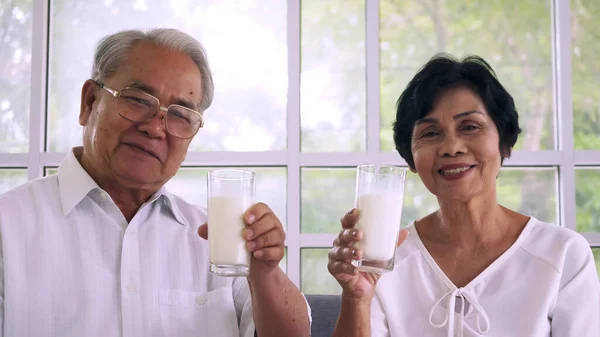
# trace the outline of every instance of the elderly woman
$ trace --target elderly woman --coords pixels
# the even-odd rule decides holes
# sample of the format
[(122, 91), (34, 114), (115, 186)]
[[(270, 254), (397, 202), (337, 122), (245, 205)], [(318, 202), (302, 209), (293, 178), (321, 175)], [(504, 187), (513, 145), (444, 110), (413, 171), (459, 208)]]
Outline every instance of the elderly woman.
[(411, 171), (417, 173), (427, 189), (437, 197), (440, 209), (412, 223), (399, 234), (399, 246), (396, 250), (394, 271), (382, 275), (360, 272), (350, 262), (361, 256), (361, 251), (353, 246), (364, 234), (354, 227), (360, 215), (353, 209), (342, 218), (342, 228), (329, 255), (328, 269), (343, 288), (342, 307), (334, 336), (392, 336), (396, 337), (433, 336), (451, 336), (600, 337), (600, 287), (590, 247), (586, 240), (575, 232), (508, 209), (498, 204), (496, 197), (496, 180), (503, 160), (508, 158), (520, 132), (517, 111), (512, 97), (497, 80), (491, 67), (481, 58), (471, 55), (460, 62), (447, 55), (438, 55), (428, 62), (410, 82), (398, 100), (394, 134), (396, 149), (406, 161)]

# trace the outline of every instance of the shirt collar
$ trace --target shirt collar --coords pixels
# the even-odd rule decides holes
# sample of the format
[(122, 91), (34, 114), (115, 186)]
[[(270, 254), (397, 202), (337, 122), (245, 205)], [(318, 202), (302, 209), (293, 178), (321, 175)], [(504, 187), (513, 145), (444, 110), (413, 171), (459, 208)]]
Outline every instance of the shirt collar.
[[(83, 147), (74, 147), (67, 155), (59, 167), (58, 172), (58, 179), (59, 191), (63, 212), (66, 217), (90, 192), (96, 189), (102, 190), (98, 185), (85, 170), (81, 165), (78, 159), (83, 150)], [(190, 224), (179, 208), (176, 196), (171, 193), (163, 186), (150, 198), (149, 202), (161, 202), (157, 199), (162, 199), (167, 207), (178, 222), (184, 226)]]
[(61, 198), (62, 209), (65, 216), (69, 214), (74, 207), (92, 190), (100, 187), (97, 184), (82, 167), (76, 156), (81, 155), (83, 148), (81, 147), (74, 147), (67, 155), (59, 167), (58, 172), (58, 181), (60, 198)]
[(179, 198), (167, 190), (164, 185), (156, 194), (156, 198), (162, 198), (164, 204), (168, 207), (175, 218), (180, 224), (185, 226), (189, 225), (187, 218), (183, 214), (180, 209), (178, 205), (177, 198)]

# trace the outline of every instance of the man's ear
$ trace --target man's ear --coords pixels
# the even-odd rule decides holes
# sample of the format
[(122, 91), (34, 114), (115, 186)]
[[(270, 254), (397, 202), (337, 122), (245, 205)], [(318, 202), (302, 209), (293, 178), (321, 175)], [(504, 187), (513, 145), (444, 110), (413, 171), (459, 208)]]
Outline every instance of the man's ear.
[(88, 122), (92, 112), (93, 103), (95, 102), (96, 98), (97, 88), (97, 84), (93, 80), (89, 79), (84, 84), (82, 88), (81, 97), (81, 102), (79, 118), (79, 125), (86, 126)]

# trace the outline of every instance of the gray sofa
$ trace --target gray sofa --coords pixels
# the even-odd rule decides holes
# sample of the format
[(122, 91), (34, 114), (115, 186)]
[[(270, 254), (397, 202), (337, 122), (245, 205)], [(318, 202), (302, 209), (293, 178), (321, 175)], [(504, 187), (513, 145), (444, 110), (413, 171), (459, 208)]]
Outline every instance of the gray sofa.
[(307, 300), (311, 308), (312, 318), (312, 337), (331, 337), (340, 311), (341, 299), (339, 295), (306, 295)]

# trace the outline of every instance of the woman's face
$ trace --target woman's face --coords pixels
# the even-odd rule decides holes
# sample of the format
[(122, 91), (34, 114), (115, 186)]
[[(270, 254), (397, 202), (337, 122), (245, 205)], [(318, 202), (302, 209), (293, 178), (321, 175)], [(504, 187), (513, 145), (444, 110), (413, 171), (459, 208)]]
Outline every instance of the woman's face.
[(495, 194), (495, 186), (501, 163), (501, 159), (499, 147), (499, 135), (495, 124), (487, 112), (483, 103), (479, 96), (469, 89), (461, 86), (444, 91), (437, 100), (432, 111), (416, 123), (413, 130), (411, 147), (415, 165), (415, 170), (429, 191), (442, 200), (467, 201), (478, 195), (486, 195)]

